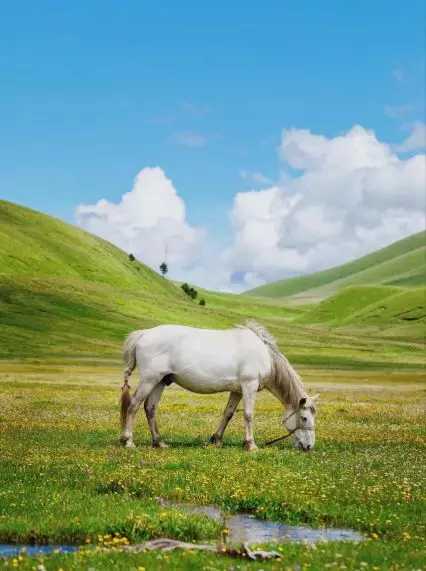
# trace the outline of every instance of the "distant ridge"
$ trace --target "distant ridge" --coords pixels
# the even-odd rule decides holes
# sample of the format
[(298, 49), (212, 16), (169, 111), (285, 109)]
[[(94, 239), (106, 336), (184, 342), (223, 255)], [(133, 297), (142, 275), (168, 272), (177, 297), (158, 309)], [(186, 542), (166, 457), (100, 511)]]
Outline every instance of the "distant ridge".
[(407, 287), (414, 287), (426, 284), (426, 232), (422, 231), (392, 244), (384, 248), (353, 261), (330, 269), (303, 276), (273, 282), (245, 292), (248, 295), (276, 298), (291, 297), (296, 300), (316, 302), (333, 294), (342, 288), (355, 285), (393, 285)]

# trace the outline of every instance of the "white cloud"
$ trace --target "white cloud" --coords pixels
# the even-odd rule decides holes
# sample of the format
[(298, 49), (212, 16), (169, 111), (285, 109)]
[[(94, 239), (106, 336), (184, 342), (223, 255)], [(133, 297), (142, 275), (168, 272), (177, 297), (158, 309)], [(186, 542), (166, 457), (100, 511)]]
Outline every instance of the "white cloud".
[(185, 131), (183, 132), (175, 133), (171, 138), (172, 142), (178, 145), (185, 146), (191, 148), (201, 148), (207, 145), (207, 138), (202, 134), (190, 131)]
[(425, 188), (425, 156), (419, 155), (401, 160), (388, 144), (379, 141), (373, 132), (357, 125), (345, 134), (332, 138), (297, 129), (284, 130), (279, 151), (285, 169), (291, 167), (301, 172), (296, 176), (288, 177), (279, 184), (262, 190), (238, 193), (235, 198), (232, 213), (232, 218), (235, 236), (233, 244), (226, 253), (226, 263), (246, 287), (296, 274), (314, 271), (342, 263), (388, 244), (393, 241), (424, 228)]
[(410, 152), (422, 150), (426, 149), (426, 124), (422, 122), (418, 121), (413, 123), (411, 127), (411, 131), (408, 137), (400, 144), (395, 146), (395, 149), (400, 152)]
[(330, 138), (300, 129), (284, 130), (279, 148), (283, 177), (275, 185), (266, 180), (262, 189), (240, 192), (235, 195), (231, 214), (232, 236), (223, 252), (219, 239), (204, 240), (205, 232), (188, 224), (185, 205), (172, 183), (160, 168), (144, 168), (136, 177), (133, 188), (116, 203), (103, 199), (94, 204), (80, 205), (76, 212), (77, 222), (86, 229), (109, 240), (156, 269), (163, 259), (167, 247), (171, 277), (214, 289), (241, 291), (266, 282), (333, 266), (363, 255), (424, 228), (425, 190), (426, 179), (424, 154), (401, 158), (391, 146), (378, 140), (374, 133), (360, 126), (355, 126), (346, 133)]
[(77, 223), (85, 229), (110, 241), (156, 269), (163, 260), (167, 249), (167, 260), (175, 274), (189, 268), (198, 261), (204, 236), (203, 230), (191, 226), (187, 221), (184, 201), (178, 195), (171, 180), (167, 178), (161, 167), (142, 169), (136, 177), (131, 191), (123, 195), (117, 204), (104, 199), (99, 200), (96, 204), (80, 204), (76, 210)]

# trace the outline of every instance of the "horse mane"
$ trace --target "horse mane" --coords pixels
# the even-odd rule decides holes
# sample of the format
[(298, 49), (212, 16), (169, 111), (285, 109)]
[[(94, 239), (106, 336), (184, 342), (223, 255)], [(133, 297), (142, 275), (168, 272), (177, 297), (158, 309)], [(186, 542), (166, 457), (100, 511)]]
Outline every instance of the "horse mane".
[[(300, 399), (308, 397), (305, 391), (302, 380), (296, 371), (291, 365), (285, 356), (280, 351), (275, 337), (263, 326), (253, 320), (249, 320), (243, 325), (238, 327), (249, 329), (259, 337), (269, 350), (272, 361), (272, 370), (270, 380), (271, 386), (280, 396), (283, 402), (293, 408), (298, 408)], [(308, 404), (313, 408), (313, 403)]]

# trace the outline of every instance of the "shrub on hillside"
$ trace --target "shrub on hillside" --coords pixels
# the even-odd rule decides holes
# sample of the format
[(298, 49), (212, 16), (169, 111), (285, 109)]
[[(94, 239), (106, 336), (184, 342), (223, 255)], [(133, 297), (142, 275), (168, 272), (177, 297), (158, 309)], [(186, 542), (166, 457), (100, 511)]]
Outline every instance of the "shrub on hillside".
[(186, 295), (188, 295), (191, 299), (195, 300), (197, 298), (198, 294), (197, 290), (186, 283), (185, 283), (181, 285), (182, 290), (184, 291)]

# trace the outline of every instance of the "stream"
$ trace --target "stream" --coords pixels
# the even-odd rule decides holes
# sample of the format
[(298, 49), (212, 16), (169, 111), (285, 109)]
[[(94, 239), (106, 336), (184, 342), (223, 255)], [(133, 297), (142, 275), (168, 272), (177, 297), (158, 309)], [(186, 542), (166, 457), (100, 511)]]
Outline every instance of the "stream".
[[(289, 525), (272, 521), (259, 519), (252, 515), (244, 513), (230, 514), (223, 511), (216, 506), (210, 505), (203, 506), (183, 503), (177, 503), (166, 500), (160, 498), (159, 503), (164, 506), (179, 509), (191, 513), (204, 515), (222, 524), (228, 531), (228, 543), (232, 545), (272, 543), (299, 542), (310, 544), (327, 541), (351, 541), (358, 542), (364, 539), (362, 534), (353, 530), (336, 528), (313, 528), (306, 526)], [(14, 557), (23, 552), (30, 556), (51, 554), (55, 552), (70, 553), (77, 551), (81, 546), (69, 545), (24, 545), (0, 544), (0, 557)]]

